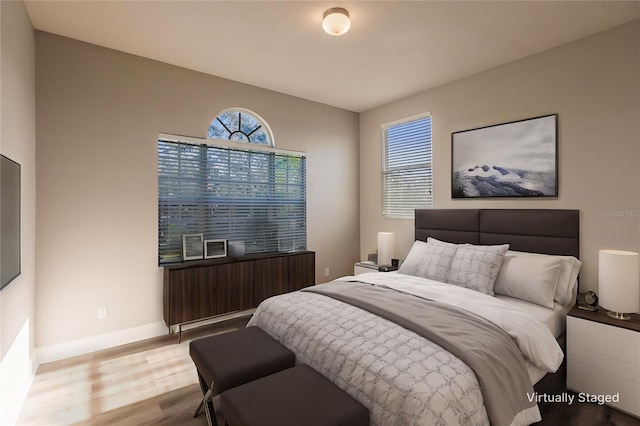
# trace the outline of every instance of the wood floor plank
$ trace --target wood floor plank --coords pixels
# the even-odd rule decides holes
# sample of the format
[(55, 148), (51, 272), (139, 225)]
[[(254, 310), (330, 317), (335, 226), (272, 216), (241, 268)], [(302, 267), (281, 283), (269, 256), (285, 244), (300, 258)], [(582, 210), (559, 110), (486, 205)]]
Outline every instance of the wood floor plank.
[(188, 352), (190, 340), (246, 326), (247, 318), (240, 318), (183, 333), (183, 342), (178, 345), (176, 336), (166, 336), (39, 366), (38, 370), (18, 420), (17, 425), (100, 425), (105, 424), (148, 425), (206, 425), (206, 418), (203, 412), (194, 420), (193, 414), (202, 396), (197, 380), (196, 371)]

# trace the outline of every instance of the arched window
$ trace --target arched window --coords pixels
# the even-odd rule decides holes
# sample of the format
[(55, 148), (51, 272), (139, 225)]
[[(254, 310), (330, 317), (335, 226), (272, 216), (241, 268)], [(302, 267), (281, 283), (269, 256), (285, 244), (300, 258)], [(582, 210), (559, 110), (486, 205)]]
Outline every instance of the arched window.
[(208, 133), (208, 138), (211, 138), (260, 144), (274, 147), (275, 145), (271, 131), (266, 122), (256, 114), (248, 110), (237, 108), (231, 108), (225, 110), (216, 117), (209, 126)]
[[(249, 111), (235, 108), (223, 111), (210, 124), (207, 140), (159, 133), (158, 141), (158, 244), (159, 264), (166, 264), (199, 258), (207, 258), (207, 252), (201, 249), (210, 240), (225, 240), (237, 247), (243, 247), (244, 254), (306, 250), (306, 157), (305, 153), (275, 148), (272, 134), (264, 120)], [(187, 249), (186, 240), (196, 237), (196, 254)]]

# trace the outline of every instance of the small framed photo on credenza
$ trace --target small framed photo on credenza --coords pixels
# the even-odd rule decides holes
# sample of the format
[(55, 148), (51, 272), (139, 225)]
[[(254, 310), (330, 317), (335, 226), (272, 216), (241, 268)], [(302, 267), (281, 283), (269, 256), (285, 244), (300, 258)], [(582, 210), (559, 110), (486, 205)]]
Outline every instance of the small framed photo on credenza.
[(212, 239), (210, 240), (204, 240), (204, 249), (205, 251), (204, 255), (205, 259), (225, 257), (227, 256), (227, 239)]
[(183, 260), (194, 260), (203, 259), (203, 234), (202, 233), (198, 234), (183, 234), (182, 238), (183, 246)]

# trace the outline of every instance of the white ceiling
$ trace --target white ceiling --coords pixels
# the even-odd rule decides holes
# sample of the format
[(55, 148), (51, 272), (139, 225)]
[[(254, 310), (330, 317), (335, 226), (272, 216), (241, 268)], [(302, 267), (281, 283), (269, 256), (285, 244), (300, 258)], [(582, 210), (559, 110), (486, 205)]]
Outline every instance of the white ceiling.
[[(640, 1), (283, 1), (47, 1), (25, 1), (34, 28), (183, 67), (358, 112), (548, 49), (635, 19), (640, 18)], [(338, 6), (348, 8), (352, 21), (351, 31), (341, 37), (328, 36), (321, 29), (322, 13), (328, 8)]]

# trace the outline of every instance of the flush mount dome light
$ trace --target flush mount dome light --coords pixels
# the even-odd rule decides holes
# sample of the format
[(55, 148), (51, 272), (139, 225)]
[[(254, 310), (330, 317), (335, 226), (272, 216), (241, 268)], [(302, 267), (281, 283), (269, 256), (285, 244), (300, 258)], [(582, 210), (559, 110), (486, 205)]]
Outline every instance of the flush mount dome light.
[(323, 28), (326, 33), (333, 36), (339, 36), (345, 34), (349, 29), (351, 24), (348, 11), (343, 8), (335, 7), (337, 8), (331, 8), (325, 11), (323, 15)]

